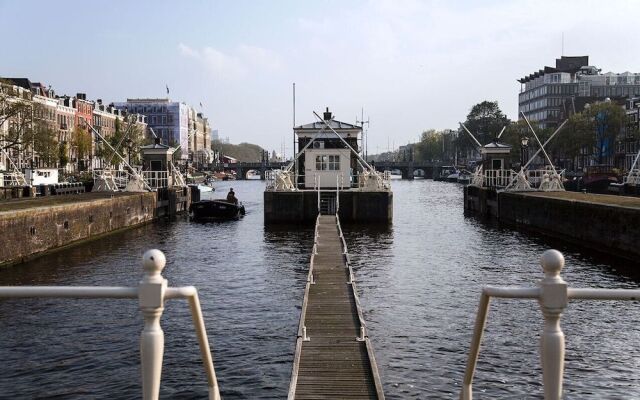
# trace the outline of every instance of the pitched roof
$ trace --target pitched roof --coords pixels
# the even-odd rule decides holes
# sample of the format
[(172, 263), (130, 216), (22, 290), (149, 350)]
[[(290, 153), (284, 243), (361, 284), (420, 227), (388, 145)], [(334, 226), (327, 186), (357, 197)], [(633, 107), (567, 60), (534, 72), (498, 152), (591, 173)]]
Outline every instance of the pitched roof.
[(167, 145), (156, 143), (152, 143), (154, 144), (144, 145), (146, 146), (141, 146), (140, 149), (170, 149), (171, 147)]
[[(362, 128), (360, 126), (331, 119), (328, 123), (330, 127), (336, 130), (341, 129), (356, 129), (361, 130)], [(307, 130), (312, 130), (317, 131), (322, 129), (326, 127), (324, 120), (315, 122), (295, 127), (294, 130), (300, 130), (298, 129)]]
[(486, 148), (511, 148), (511, 146), (510, 145), (494, 141), (492, 142), (487, 144), (482, 147)]

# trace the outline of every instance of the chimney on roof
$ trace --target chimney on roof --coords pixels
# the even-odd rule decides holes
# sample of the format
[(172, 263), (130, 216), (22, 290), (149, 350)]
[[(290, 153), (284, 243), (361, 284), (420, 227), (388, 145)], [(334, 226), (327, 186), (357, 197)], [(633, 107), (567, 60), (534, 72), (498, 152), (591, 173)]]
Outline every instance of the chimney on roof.
[(332, 118), (332, 114), (329, 110), (327, 106), (325, 111), (323, 117), (325, 121), (330, 121)]
[(86, 94), (84, 93), (77, 93), (76, 98), (80, 100), (86, 100)]

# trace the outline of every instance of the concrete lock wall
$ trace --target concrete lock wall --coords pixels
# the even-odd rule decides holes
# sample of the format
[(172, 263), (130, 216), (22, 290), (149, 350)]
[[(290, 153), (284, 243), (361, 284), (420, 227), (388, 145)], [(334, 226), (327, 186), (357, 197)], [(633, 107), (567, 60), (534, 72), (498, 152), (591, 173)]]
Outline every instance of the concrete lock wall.
[[(318, 194), (314, 191), (280, 192), (264, 191), (264, 216), (266, 224), (289, 223), (314, 223), (318, 214)], [(340, 191), (340, 197), (339, 214), (341, 222), (376, 223), (391, 223), (393, 216), (393, 192)]]
[(339, 215), (341, 221), (346, 222), (386, 223), (391, 223), (393, 218), (393, 192), (363, 192), (353, 191), (351, 192), (340, 192), (340, 198)]
[(503, 192), (499, 196), (499, 219), (501, 223), (538, 232), (583, 246), (587, 246), (600, 252), (614, 254), (620, 257), (631, 258), (640, 256), (640, 232), (637, 228), (640, 223), (640, 209), (613, 205), (596, 204), (584, 201), (574, 201), (554, 198)]
[(65, 246), (81, 240), (90, 239), (120, 229), (130, 227), (150, 221), (154, 218), (156, 206), (156, 193), (136, 193), (127, 195), (81, 202), (83, 201), (45, 207), (32, 208), (0, 213), (0, 231), (3, 235), (2, 246), (0, 246), (0, 265), (19, 262), (45, 251)]

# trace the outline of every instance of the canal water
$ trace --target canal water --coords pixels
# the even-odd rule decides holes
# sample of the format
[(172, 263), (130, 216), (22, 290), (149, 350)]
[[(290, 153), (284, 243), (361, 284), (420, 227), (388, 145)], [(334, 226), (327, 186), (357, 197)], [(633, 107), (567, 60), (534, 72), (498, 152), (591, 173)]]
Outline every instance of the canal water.
[[(563, 251), (567, 262), (562, 277), (575, 287), (637, 288), (640, 280), (614, 261), (590, 256), (579, 250), (546, 239), (488, 225), (463, 215), (462, 187), (428, 180), (394, 181), (394, 223), (388, 228), (345, 225), (345, 234), (387, 399), (457, 398), (463, 375), (480, 292), (482, 285), (534, 285), (542, 276), (539, 258), (544, 249), (554, 247)], [(161, 221), (51, 254), (28, 263), (0, 270), (0, 285), (137, 285), (142, 275), (140, 257), (147, 248), (159, 248), (168, 256), (164, 275), (172, 286), (193, 285), (198, 288), (222, 394), (225, 399), (286, 399), (309, 254), (313, 238), (313, 227), (264, 227), (262, 207), (262, 181), (218, 182), (216, 194), (223, 198), (231, 184), (248, 211), (241, 221), (201, 224), (183, 219)], [(22, 299), (0, 300), (0, 398), (94, 398), (133, 399), (141, 396), (138, 343), (142, 322), (135, 300), (78, 300)], [(572, 301), (561, 321), (566, 337), (565, 399), (640, 398), (640, 304), (636, 302), (600, 302)], [(475, 398), (542, 398), (538, 349), (541, 316), (537, 302), (529, 300), (494, 300), (492, 304), (474, 386)], [(169, 300), (162, 318), (166, 342), (161, 398), (206, 398), (206, 381), (186, 301)]]

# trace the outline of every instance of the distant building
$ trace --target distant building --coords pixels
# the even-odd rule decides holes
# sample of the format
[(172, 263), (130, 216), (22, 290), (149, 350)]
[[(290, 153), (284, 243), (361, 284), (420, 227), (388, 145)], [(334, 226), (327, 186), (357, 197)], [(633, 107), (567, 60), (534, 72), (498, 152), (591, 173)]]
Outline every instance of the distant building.
[(211, 131), (211, 142), (220, 140), (219, 139), (219, 131), (216, 129)]
[[(114, 107), (128, 112), (141, 114), (147, 116), (147, 125), (158, 137), (161, 141), (161, 143), (175, 147), (181, 145), (182, 149), (189, 149), (189, 143), (188, 139), (189, 133), (189, 108), (185, 103), (177, 102), (171, 102), (168, 98), (159, 99), (129, 99), (125, 102), (114, 102)], [(188, 155), (188, 151), (181, 151), (182, 159), (187, 159)]]
[[(627, 118), (627, 122), (624, 139), (620, 141), (618, 145), (620, 147), (617, 152), (624, 154), (624, 170), (626, 171), (630, 170), (637, 155), (640, 150), (640, 139), (637, 137), (640, 132), (640, 97), (635, 97), (628, 100), (625, 106)], [(640, 167), (639, 165), (635, 165), (636, 169)]]
[(76, 111), (73, 107), (73, 102), (71, 98), (67, 96), (57, 97), (56, 122), (58, 129), (58, 141), (61, 145), (61, 152), (63, 148), (66, 152), (67, 161), (66, 165), (60, 165), (60, 167), (65, 169), (68, 172), (73, 172), (75, 168), (77, 157), (72, 145), (73, 143), (73, 131), (75, 127), (75, 117)]
[(194, 164), (198, 168), (204, 167), (213, 161), (213, 153), (211, 150), (211, 129), (207, 118), (201, 113), (196, 112), (193, 108), (189, 108), (189, 158)]
[(602, 74), (600, 69), (589, 65), (589, 56), (569, 57), (563, 56), (556, 60), (555, 67), (546, 66), (542, 69), (517, 80), (521, 85), (519, 96), (519, 120), (521, 116), (520, 112), (524, 113), (528, 119), (538, 122), (543, 128), (554, 127), (571, 114), (582, 110), (585, 104), (608, 98), (615, 99), (622, 99), (640, 95), (640, 73), (614, 73), (610, 72)]

